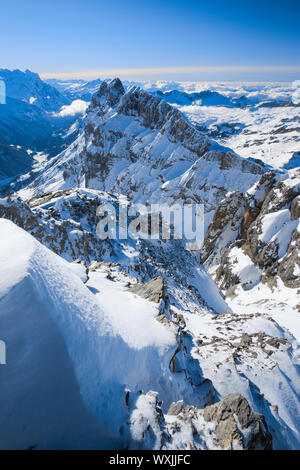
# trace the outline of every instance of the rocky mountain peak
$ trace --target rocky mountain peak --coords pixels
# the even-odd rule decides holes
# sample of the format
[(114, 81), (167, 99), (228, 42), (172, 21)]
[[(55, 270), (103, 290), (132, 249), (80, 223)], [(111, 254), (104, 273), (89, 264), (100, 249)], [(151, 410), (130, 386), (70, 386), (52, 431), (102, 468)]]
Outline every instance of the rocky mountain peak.
[(166, 121), (167, 118), (174, 113), (181, 116), (180, 112), (163, 100), (146, 92), (138, 87), (131, 87), (123, 97), (117, 108), (118, 112), (130, 116), (137, 116), (142, 118), (145, 127), (153, 127), (157, 128), (162, 126)]
[(107, 82), (103, 81), (101, 85), (98, 92), (96, 94), (92, 99), (92, 108), (95, 108), (100, 105), (101, 106), (106, 105), (112, 107), (116, 105), (119, 101), (121, 97), (125, 92), (122, 82), (119, 78), (116, 78), (107, 83)]

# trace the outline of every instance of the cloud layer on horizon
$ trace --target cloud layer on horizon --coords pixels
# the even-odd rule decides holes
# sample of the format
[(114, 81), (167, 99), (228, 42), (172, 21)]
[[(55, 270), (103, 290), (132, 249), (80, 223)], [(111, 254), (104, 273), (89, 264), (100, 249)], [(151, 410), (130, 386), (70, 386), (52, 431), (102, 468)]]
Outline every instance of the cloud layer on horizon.
[(300, 73), (300, 66), (195, 66), (193, 67), (183, 67), (137, 68), (124, 68), (91, 70), (72, 72), (58, 72), (40, 73), (41, 78), (72, 79), (86, 79), (91, 80), (100, 77), (106, 78), (118, 76), (124, 79), (135, 79), (133, 78), (145, 79), (145, 77), (161, 76), (178, 74), (182, 75), (199, 74), (203, 75), (212, 74), (221, 74), (223, 75), (237, 73), (247, 74), (290, 73)]

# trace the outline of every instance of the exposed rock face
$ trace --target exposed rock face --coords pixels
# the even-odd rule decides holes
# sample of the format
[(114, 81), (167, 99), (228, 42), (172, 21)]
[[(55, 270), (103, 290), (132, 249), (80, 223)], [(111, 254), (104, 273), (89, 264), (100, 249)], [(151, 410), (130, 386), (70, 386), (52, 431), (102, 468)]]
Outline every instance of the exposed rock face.
[(131, 292), (140, 296), (141, 297), (153, 302), (158, 303), (165, 297), (164, 290), (164, 282), (162, 277), (158, 277), (144, 284), (138, 284), (133, 286), (128, 289)]
[(278, 265), (278, 274), (284, 283), (287, 287), (296, 288), (300, 288), (300, 231), (299, 227), (293, 233), (291, 241), (287, 250), (286, 254), (282, 260)]
[(243, 195), (237, 192), (226, 196), (218, 205), (213, 219), (207, 231), (201, 255), (201, 259), (205, 266), (214, 272), (215, 280), (222, 289), (226, 290), (240, 284), (245, 289), (249, 289), (262, 280), (270, 285), (274, 285), (277, 274), (287, 287), (296, 288), (300, 287), (299, 226), (299, 205), (300, 179), (296, 175), (280, 181), (272, 171), (263, 176), (259, 182)]
[(247, 192), (243, 193), (237, 191), (226, 194), (217, 207), (212, 221), (207, 230), (202, 249), (201, 256), (201, 261), (209, 268), (219, 265), (222, 257), (231, 245), (237, 241), (240, 247), (245, 241), (249, 242), (249, 230), (261, 212), (264, 201), (272, 188), (278, 181), (278, 176), (271, 171), (263, 174), (259, 180)]
[[(261, 268), (265, 269), (267, 274), (275, 275), (278, 273), (287, 286), (291, 277), (291, 270), (295, 265), (299, 253), (297, 241), (298, 237), (297, 234), (299, 218), (295, 217), (297, 213), (297, 195), (300, 190), (299, 180), (295, 180), (288, 180), (281, 182), (272, 189), (268, 194), (263, 204), (258, 217), (250, 227), (247, 233), (247, 242), (246, 249), (253, 262)], [(281, 264), (286, 267), (290, 266), (288, 270), (289, 274), (284, 274), (285, 268), (278, 269)]]
[(102, 82), (98, 92), (92, 97), (91, 108), (102, 107), (100, 106), (104, 105), (104, 110), (107, 106), (111, 107), (116, 105), (120, 99), (120, 98), (125, 92), (123, 85), (119, 78), (112, 80), (109, 84), (106, 82)]
[(242, 269), (238, 267), (239, 260), (248, 258), (247, 253), (245, 251), (243, 240), (239, 240), (234, 243), (226, 250), (216, 271), (215, 276), (216, 281), (222, 290), (226, 290), (235, 285), (242, 284), (243, 288), (248, 288), (261, 278), (261, 273), (258, 267), (257, 267), (248, 259), (248, 264), (250, 271), (247, 281), (244, 277)]
[(292, 201), (290, 210), (291, 214), (291, 219), (294, 220), (300, 219), (300, 195), (296, 197)]
[(191, 406), (184, 406), (183, 401), (172, 403), (166, 416), (162, 413), (161, 404), (158, 399), (158, 394), (151, 391), (144, 395), (140, 395), (136, 402), (136, 406), (131, 413), (130, 420), (130, 427), (131, 437), (135, 442), (133, 448), (176, 449), (205, 450), (209, 449), (242, 450), (272, 450), (272, 437), (268, 430), (264, 416), (253, 412), (247, 400), (238, 393), (232, 393), (216, 404), (201, 409)]
[[(78, 259), (82, 259), (88, 264), (92, 259), (96, 259), (103, 254), (107, 247), (105, 243), (101, 244), (95, 232), (97, 222), (96, 213), (97, 207), (101, 200), (96, 197), (90, 197), (85, 193), (78, 193), (72, 190), (67, 190), (54, 193), (54, 194), (49, 193), (42, 195), (34, 199), (27, 204), (19, 199), (13, 197), (8, 201), (4, 199), (0, 200), (0, 216), (9, 219), (27, 231), (53, 251), (70, 261)], [(50, 206), (46, 211), (39, 209), (38, 204), (42, 204), (50, 202)], [(60, 199), (63, 204), (59, 207), (49, 201)], [(67, 218), (62, 217), (63, 211), (67, 211), (71, 217)], [(80, 221), (82, 217), (86, 217), (84, 227)], [(29, 205), (36, 208), (32, 211)]]
[(183, 400), (181, 400), (177, 402), (173, 402), (170, 406), (168, 411), (168, 415), (171, 415), (176, 416), (184, 410), (184, 404)]
[(223, 448), (233, 450), (235, 446), (250, 450), (272, 450), (272, 437), (268, 430), (265, 420), (263, 416), (253, 412), (245, 398), (238, 393), (232, 393), (218, 403), (205, 408), (203, 414), (205, 421), (213, 421), (217, 423), (215, 433), (217, 442)]
[(222, 257), (230, 241), (233, 242), (237, 239), (240, 233), (242, 221), (246, 210), (246, 202), (244, 196), (238, 192), (234, 192), (221, 201), (218, 205), (215, 212), (213, 220), (206, 233), (201, 253), (201, 260), (204, 264), (208, 260), (210, 266), (219, 264)]

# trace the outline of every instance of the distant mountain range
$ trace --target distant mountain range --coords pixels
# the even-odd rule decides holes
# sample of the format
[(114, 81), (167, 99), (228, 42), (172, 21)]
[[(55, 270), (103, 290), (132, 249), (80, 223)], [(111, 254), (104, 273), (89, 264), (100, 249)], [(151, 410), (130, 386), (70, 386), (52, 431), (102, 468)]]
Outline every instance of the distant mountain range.
[(73, 100), (58, 91), (40, 79), (39, 75), (28, 71), (22, 72), (18, 70), (12, 71), (0, 69), (0, 80), (4, 80), (6, 87), (6, 104), (0, 104), (0, 159), (2, 163), (0, 170), (0, 180), (5, 180), (28, 171), (34, 163), (33, 157), (37, 153), (43, 153), (51, 157), (64, 148), (70, 141), (70, 127), (78, 115), (59, 115), (60, 111), (71, 106)]

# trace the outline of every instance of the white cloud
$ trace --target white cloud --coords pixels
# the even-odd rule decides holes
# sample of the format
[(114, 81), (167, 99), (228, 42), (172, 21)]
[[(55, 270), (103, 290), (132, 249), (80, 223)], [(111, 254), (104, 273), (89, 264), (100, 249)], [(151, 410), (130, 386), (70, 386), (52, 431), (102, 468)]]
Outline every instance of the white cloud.
[(60, 112), (56, 114), (56, 116), (63, 117), (70, 116), (74, 116), (78, 114), (84, 114), (89, 104), (85, 101), (78, 99), (79, 100), (74, 100), (70, 105), (62, 106)]

